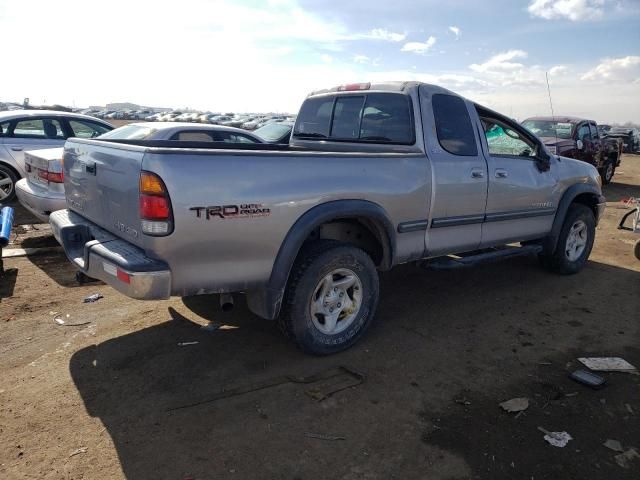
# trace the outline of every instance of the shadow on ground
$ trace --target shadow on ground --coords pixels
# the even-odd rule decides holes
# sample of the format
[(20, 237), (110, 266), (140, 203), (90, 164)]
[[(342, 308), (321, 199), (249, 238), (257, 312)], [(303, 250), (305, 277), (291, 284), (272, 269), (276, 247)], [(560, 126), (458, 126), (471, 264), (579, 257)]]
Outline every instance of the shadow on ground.
[[(73, 265), (66, 257), (64, 253), (56, 252), (43, 254), (29, 255), (27, 257), (32, 264), (44, 272), (45, 274), (59, 285), (66, 287), (76, 287), (80, 286), (75, 277), (77, 269)], [(96, 284), (103, 284), (101, 282)]]
[[(18, 269), (13, 268), (5, 269), (3, 260), (0, 257), (0, 301), (1, 303), (3, 298), (9, 298), (13, 296), (16, 281), (18, 272)], [(0, 247), (0, 256), (2, 250)]]
[(620, 183), (616, 181), (615, 176), (613, 182), (608, 185), (603, 186), (603, 193), (608, 203), (609, 202), (619, 202), (627, 199), (631, 197), (638, 197), (640, 194), (640, 190), (637, 185), (633, 185), (624, 183)]
[[(640, 309), (640, 276), (637, 272), (592, 262), (579, 276), (561, 277), (542, 272), (533, 259), (518, 259), (469, 271), (433, 273), (407, 265), (382, 276), (382, 297), (376, 325), (359, 344), (347, 352), (327, 358), (304, 357), (280, 336), (274, 323), (255, 318), (241, 302), (232, 314), (222, 316), (212, 298), (185, 299), (184, 304), (199, 314), (226, 327), (209, 333), (190, 320), (190, 314), (170, 310), (154, 326), (77, 351), (70, 361), (70, 372), (88, 413), (102, 421), (113, 441), (125, 476), (130, 479), (163, 478), (302, 478), (359, 478), (616, 479), (632, 478), (640, 463), (628, 470), (618, 466), (602, 443), (609, 437), (640, 449), (638, 377), (610, 374), (609, 386), (597, 393), (566, 379), (579, 354), (620, 354), (640, 365), (638, 313)], [(343, 364), (367, 374), (365, 382), (318, 402), (305, 385), (275, 381), (287, 376), (306, 376), (328, 371)], [(498, 409), (498, 403), (515, 396), (530, 396), (532, 406), (518, 419)], [(576, 439), (563, 449), (550, 447), (536, 427), (569, 432)], [(225, 397), (222, 392), (243, 392)]]

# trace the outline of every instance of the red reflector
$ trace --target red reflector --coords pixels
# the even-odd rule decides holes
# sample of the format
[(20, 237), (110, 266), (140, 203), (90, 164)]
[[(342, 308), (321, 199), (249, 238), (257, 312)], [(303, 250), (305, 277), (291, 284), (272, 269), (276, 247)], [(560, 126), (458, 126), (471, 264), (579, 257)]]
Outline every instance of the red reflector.
[(354, 84), (349, 84), (343, 85), (338, 87), (338, 91), (351, 91), (368, 90), (370, 87), (370, 83), (352, 83)]
[(140, 214), (141, 218), (151, 220), (168, 220), (170, 217), (170, 208), (168, 199), (164, 197), (140, 194)]
[(128, 284), (130, 283), (130, 275), (127, 273), (123, 271), (118, 268), (117, 271), (117, 278), (121, 281)]

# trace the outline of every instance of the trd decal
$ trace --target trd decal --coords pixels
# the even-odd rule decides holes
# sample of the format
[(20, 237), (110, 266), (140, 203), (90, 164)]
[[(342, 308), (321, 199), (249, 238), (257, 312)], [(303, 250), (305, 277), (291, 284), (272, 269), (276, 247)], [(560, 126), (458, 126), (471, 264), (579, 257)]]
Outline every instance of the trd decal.
[(208, 220), (215, 218), (225, 219), (234, 218), (244, 218), (265, 216), (269, 216), (271, 212), (269, 208), (264, 208), (262, 204), (242, 204), (238, 205), (209, 206), (205, 207), (191, 207), (189, 210), (196, 212), (196, 217)]

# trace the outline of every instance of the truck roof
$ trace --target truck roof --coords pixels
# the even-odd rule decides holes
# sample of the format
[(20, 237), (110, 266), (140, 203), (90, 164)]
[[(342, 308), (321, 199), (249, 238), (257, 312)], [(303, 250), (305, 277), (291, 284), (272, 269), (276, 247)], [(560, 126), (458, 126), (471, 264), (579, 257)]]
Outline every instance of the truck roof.
[(354, 93), (368, 91), (406, 92), (411, 88), (416, 88), (422, 85), (426, 86), (435, 93), (449, 93), (458, 96), (456, 93), (439, 86), (416, 81), (386, 81), (382, 82), (370, 82), (346, 84), (318, 90), (311, 92), (308, 97), (330, 93)]

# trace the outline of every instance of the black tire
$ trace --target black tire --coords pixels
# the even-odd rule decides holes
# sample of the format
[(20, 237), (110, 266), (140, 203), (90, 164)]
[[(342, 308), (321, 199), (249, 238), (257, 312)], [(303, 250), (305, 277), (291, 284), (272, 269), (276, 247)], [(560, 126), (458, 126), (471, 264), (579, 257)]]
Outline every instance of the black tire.
[(640, 260), (640, 240), (638, 240), (635, 245), (634, 250), (634, 254), (637, 259)]
[(615, 160), (609, 160), (604, 166), (600, 174), (602, 181), (604, 185), (610, 184), (614, 176), (616, 167)]
[[(327, 355), (337, 353), (350, 347), (360, 339), (372, 322), (377, 307), (379, 295), (379, 280), (375, 265), (367, 253), (357, 247), (331, 240), (318, 240), (305, 247), (300, 253), (292, 269), (285, 295), (283, 307), (279, 320), (280, 327), (284, 334), (306, 353), (317, 355)], [(315, 325), (311, 313), (312, 298), (317, 293), (321, 280), (339, 269), (345, 269), (354, 273), (361, 284), (361, 297), (359, 309), (344, 331), (331, 335), (324, 333)], [(316, 317), (315, 322), (322, 321), (321, 317)]]
[(19, 178), (15, 171), (10, 167), (6, 165), (0, 164), (0, 181), (8, 179), (12, 182), (8, 185), (0, 186), (2, 193), (0, 196), (0, 203), (8, 203), (15, 199), (16, 196), (15, 191), (15, 185)]
[[(593, 212), (589, 207), (575, 203), (570, 205), (564, 220), (554, 253), (545, 253), (541, 254), (540, 259), (543, 266), (556, 273), (566, 275), (578, 273), (582, 269), (586, 263), (592, 250), (595, 237), (595, 217)], [(574, 259), (570, 259), (567, 253), (567, 242), (571, 228), (580, 221), (584, 222), (586, 229), (586, 244), (580, 255)]]

